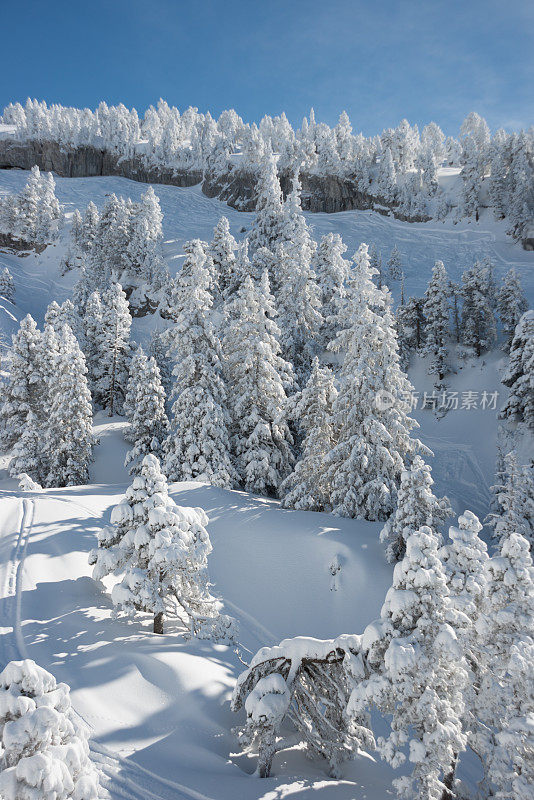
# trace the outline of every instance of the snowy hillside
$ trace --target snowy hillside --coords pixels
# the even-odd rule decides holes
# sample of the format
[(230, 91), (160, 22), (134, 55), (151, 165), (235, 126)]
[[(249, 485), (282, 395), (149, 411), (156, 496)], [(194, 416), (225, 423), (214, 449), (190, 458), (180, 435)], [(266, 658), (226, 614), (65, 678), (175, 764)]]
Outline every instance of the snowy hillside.
[[(205, 509), (213, 551), (208, 561), (213, 590), (240, 626), (237, 647), (184, 637), (183, 627), (171, 619), (164, 637), (152, 634), (152, 615), (140, 613), (133, 622), (113, 618), (109, 588), (115, 579), (93, 580), (87, 556), (97, 545), (97, 531), (110, 522), (111, 513), (132, 481), (125, 466), (125, 418), (96, 413), (93, 430), (98, 439), (87, 485), (24, 491), (7, 472), (5, 455), (0, 458), (0, 664), (29, 657), (70, 686), (74, 709), (91, 730), (91, 754), (104, 773), (102, 783), (111, 800), (204, 800), (308, 798), (320, 790), (325, 798), (344, 800), (383, 800), (394, 795), (391, 784), (395, 772), (377, 757), (361, 752), (343, 768), (341, 778), (328, 778), (317, 762), (310, 762), (299, 744), (275, 756), (272, 776), (263, 782), (252, 777), (256, 758), (242, 754), (232, 729), (244, 720), (229, 709), (236, 679), (258, 649), (297, 635), (329, 640), (345, 633), (360, 633), (378, 615), (392, 580), (393, 566), (388, 563), (378, 536), (384, 524), (283, 508), (279, 500), (193, 481), (170, 483), (170, 495), (178, 505)], [(500, 382), (508, 356), (494, 348), (480, 357), (456, 358), (446, 381), (447, 391), (459, 393), (461, 407), (443, 412), (422, 407), (421, 397), (433, 394), (435, 381), (427, 372), (428, 358), (417, 358), (408, 372), (417, 394), (413, 415), (420, 425), (416, 435), (434, 452), (430, 460), (436, 496), (448, 495), (455, 517), (468, 509), (483, 520), (489, 511), (497, 457), (498, 413), (509, 392)], [(534, 256), (505, 234), (506, 225), (486, 210), (478, 221), (407, 223), (370, 211), (305, 214), (315, 240), (330, 232), (341, 234), (351, 256), (362, 242), (373, 244), (385, 263), (395, 245), (402, 258), (406, 295), (423, 296), (435, 262), (442, 259), (452, 280), (459, 282), (465, 268), (488, 257), (493, 262), (497, 284), (513, 265), (518, 272), (530, 306), (534, 301)], [(30, 313), (41, 327), (48, 304), (69, 298), (78, 276), (76, 269), (61, 276), (60, 264), (67, 251), (73, 212), (93, 201), (100, 210), (111, 193), (138, 202), (147, 187), (121, 177), (56, 178), (56, 194), (68, 218), (57, 240), (40, 253), (0, 250), (0, 272), (7, 266), (15, 281), (15, 304), (0, 298), (0, 358), (23, 318)], [(241, 242), (252, 226), (253, 214), (240, 212), (202, 194), (199, 187), (160, 186), (155, 189), (163, 211), (164, 257), (172, 277), (179, 272), (184, 259), (184, 242), (197, 237), (209, 241), (220, 216), (228, 216), (231, 233)], [(151, 331), (170, 325), (158, 313), (133, 318), (131, 339), (146, 347)], [(21, 170), (0, 170), (0, 197), (19, 193), (29, 176)], [(471, 785), (480, 778), (474, 758), (466, 758), (461, 778)], [(438, 176), (445, 192), (455, 193), (457, 177), (448, 170)], [(464, 397), (475, 392), (478, 401), (462, 408)], [(396, 302), (400, 299), (399, 281), (390, 286)], [(410, 772), (410, 763), (395, 771), (396, 775)]]

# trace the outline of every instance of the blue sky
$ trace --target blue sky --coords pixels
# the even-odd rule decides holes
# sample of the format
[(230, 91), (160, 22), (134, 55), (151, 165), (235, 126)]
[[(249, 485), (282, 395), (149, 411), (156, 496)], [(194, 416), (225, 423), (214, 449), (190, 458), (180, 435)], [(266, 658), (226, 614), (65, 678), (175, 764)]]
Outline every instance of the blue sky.
[(492, 129), (527, 127), (534, 123), (534, 2), (527, 0), (284, 0), (139, 0), (1, 0), (0, 106), (29, 96), (70, 105), (95, 107), (102, 98), (109, 103), (123, 102), (142, 111), (161, 96), (181, 109), (192, 105), (216, 115), (231, 106), (248, 122), (285, 111), (292, 123), (298, 123), (313, 105), (318, 120), (334, 124), (341, 110), (346, 109), (356, 130), (368, 135), (397, 124), (403, 116), (420, 125), (434, 119), (447, 134), (456, 133), (463, 118), (472, 109), (486, 117)]

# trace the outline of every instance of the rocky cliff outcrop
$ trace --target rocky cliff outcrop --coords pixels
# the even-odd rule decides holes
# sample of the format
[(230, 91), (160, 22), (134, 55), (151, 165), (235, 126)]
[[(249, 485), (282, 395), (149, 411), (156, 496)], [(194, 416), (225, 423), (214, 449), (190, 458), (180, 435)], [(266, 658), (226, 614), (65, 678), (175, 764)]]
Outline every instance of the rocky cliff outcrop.
[[(129, 158), (90, 146), (73, 148), (63, 147), (52, 141), (42, 142), (34, 140), (24, 141), (0, 139), (0, 168), (15, 168), (30, 169), (35, 163), (41, 170), (52, 171), (61, 177), (85, 177), (111, 175), (121, 176), (140, 182), (188, 187), (202, 182), (202, 192), (209, 197), (217, 197), (235, 209), (242, 211), (251, 211), (255, 209), (257, 173), (234, 168), (222, 176), (205, 175), (199, 170), (178, 170), (158, 165), (151, 165), (140, 155)], [(354, 180), (333, 176), (323, 176), (301, 173), (300, 177), (302, 188), (302, 208), (307, 211), (333, 213), (342, 211), (375, 209), (381, 213), (397, 215), (395, 206), (359, 190)], [(280, 177), (282, 191), (287, 195), (291, 189), (292, 174), (283, 173)], [(426, 218), (410, 219), (406, 221), (422, 221)]]

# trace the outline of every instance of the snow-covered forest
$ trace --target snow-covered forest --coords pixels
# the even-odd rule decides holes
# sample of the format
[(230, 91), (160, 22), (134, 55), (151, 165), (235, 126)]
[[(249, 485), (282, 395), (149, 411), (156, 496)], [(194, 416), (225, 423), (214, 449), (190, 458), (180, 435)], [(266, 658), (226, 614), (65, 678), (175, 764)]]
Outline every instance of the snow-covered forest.
[[(232, 110), (214, 118), (190, 108), (182, 113), (161, 101), (141, 118), (123, 105), (79, 110), (30, 100), (3, 110), (0, 143), (54, 142), (65, 149), (98, 149), (217, 183), (252, 173), (255, 211), (243, 211), (197, 185), (148, 185), (116, 176), (62, 177), (40, 168), (0, 170), (0, 569), (3, 589), (0, 624), (0, 796), (6, 800), (186, 798), (277, 798), (323, 790), (326, 797), (419, 800), (531, 800), (534, 781), (534, 323), (533, 132), (490, 132), (484, 118), (470, 113), (455, 140), (431, 122), (420, 131), (406, 121), (370, 139), (354, 133), (346, 112), (333, 129), (309, 116), (296, 131), (284, 115), (248, 125)], [(378, 207), (330, 213), (312, 212), (306, 197), (310, 176), (339, 179), (375, 200)]]
[[(168, 183), (174, 173), (191, 176), (192, 184), (203, 180), (211, 195), (231, 196), (239, 209), (248, 198), (228, 191), (229, 185), (257, 183), (265, 160), (272, 154), (277, 154), (277, 171), (290, 182), (295, 175), (326, 180), (333, 179), (346, 182), (349, 193), (368, 198), (374, 206), (391, 209), (400, 220), (478, 219), (482, 208), (491, 208), (496, 219), (506, 219), (510, 235), (524, 241), (533, 239), (534, 189), (532, 182), (534, 135), (532, 128), (511, 133), (501, 129), (491, 132), (485, 119), (473, 111), (463, 121), (458, 137), (446, 137), (436, 122), (429, 122), (420, 130), (404, 118), (396, 128), (388, 128), (368, 139), (355, 131), (345, 110), (334, 128), (316, 120), (313, 108), (297, 130), (292, 127), (285, 114), (263, 117), (259, 125), (245, 123), (233, 109), (226, 110), (216, 119), (191, 107), (181, 111), (162, 100), (147, 109), (141, 118), (135, 109), (101, 103), (95, 111), (54, 105), (29, 99), (23, 107), (20, 103), (7, 105), (0, 120), (0, 135), (8, 141), (0, 157), (5, 159), (11, 142), (54, 143), (64, 150), (90, 148), (107, 151), (118, 159), (114, 169), (120, 171), (120, 162), (129, 161), (148, 169), (165, 168)], [(440, 185), (438, 177), (442, 167), (461, 176), (457, 197), (452, 200)], [(534, 240), (527, 245), (534, 249)]]

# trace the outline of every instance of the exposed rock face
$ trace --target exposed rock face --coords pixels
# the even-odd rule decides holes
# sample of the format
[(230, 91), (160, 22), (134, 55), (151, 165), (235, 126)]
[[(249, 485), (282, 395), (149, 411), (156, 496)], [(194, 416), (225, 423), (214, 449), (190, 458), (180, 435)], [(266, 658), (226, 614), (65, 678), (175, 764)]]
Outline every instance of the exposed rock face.
[(32, 243), (13, 237), (9, 234), (0, 232), (0, 248), (17, 251), (25, 251), (34, 250), (38, 253), (43, 252), (47, 245)]
[[(192, 186), (202, 182), (202, 192), (210, 198), (217, 197), (239, 211), (251, 211), (255, 210), (257, 173), (234, 168), (222, 176), (204, 174), (199, 170), (176, 170), (163, 166), (149, 165), (140, 155), (129, 158), (90, 146), (74, 148), (61, 147), (57, 142), (21, 141), (0, 138), (0, 168), (16, 167), (29, 170), (36, 163), (43, 171), (52, 171), (62, 177), (85, 177), (111, 175), (122, 176), (139, 182), (168, 184), (183, 187)], [(395, 205), (361, 191), (352, 179), (333, 176), (323, 176), (301, 173), (300, 177), (302, 188), (302, 208), (307, 211), (333, 213), (342, 211), (374, 209), (382, 214), (390, 214), (404, 221), (428, 221), (428, 217), (407, 218), (396, 211)], [(292, 176), (286, 173), (280, 176), (281, 188), (286, 196), (291, 189)]]
[(9, 168), (16, 167), (29, 170), (35, 163), (42, 171), (52, 171), (62, 177), (87, 177), (111, 175), (121, 176), (141, 182), (169, 184), (185, 187), (197, 184), (202, 180), (202, 173), (196, 170), (188, 171), (178, 171), (163, 167), (149, 166), (138, 156), (131, 158), (120, 157), (116, 154), (90, 146), (71, 148), (62, 147), (57, 142), (19, 141), (6, 139), (0, 141), (0, 168)]

